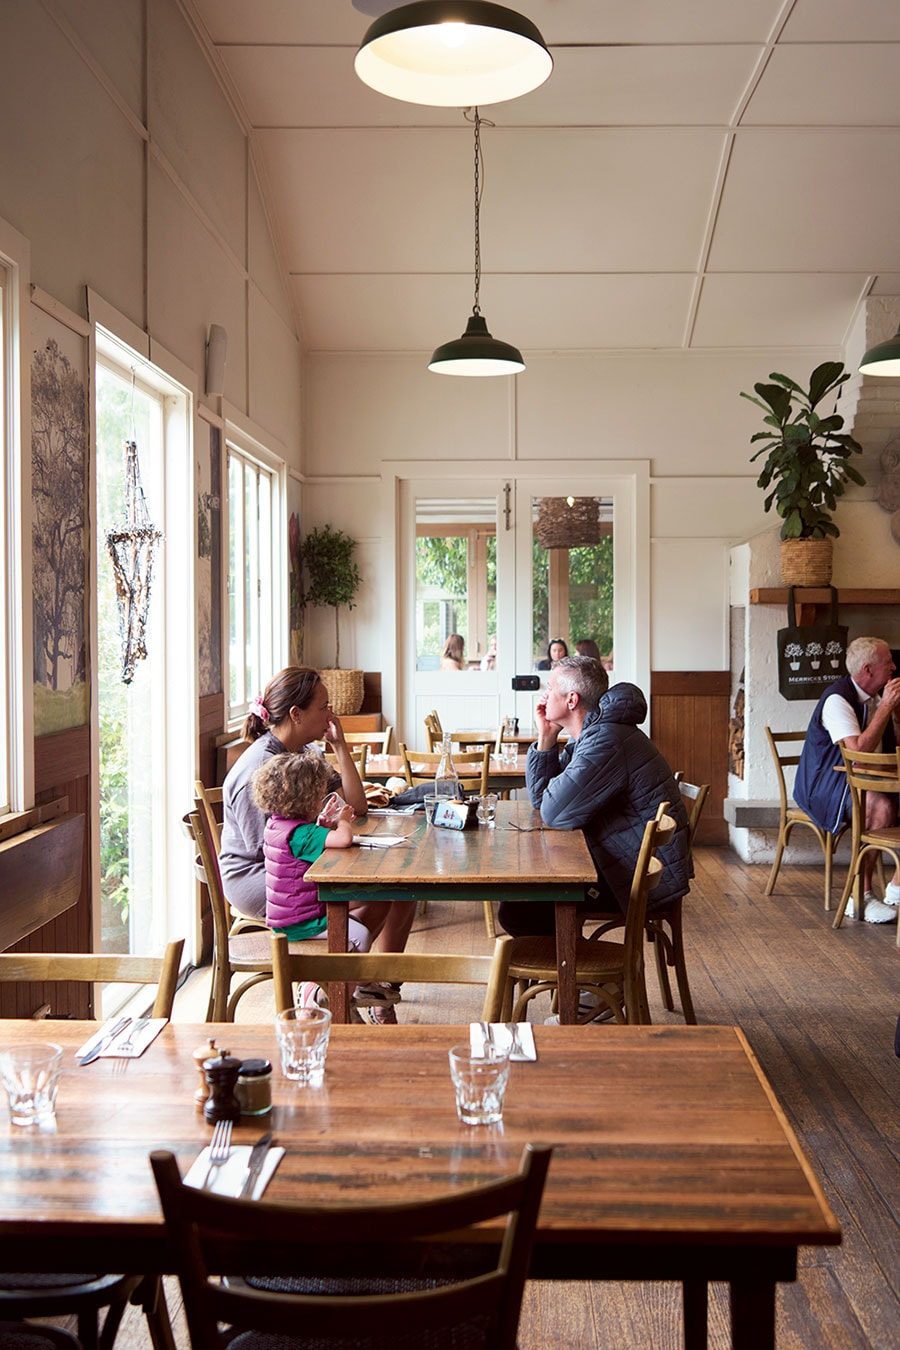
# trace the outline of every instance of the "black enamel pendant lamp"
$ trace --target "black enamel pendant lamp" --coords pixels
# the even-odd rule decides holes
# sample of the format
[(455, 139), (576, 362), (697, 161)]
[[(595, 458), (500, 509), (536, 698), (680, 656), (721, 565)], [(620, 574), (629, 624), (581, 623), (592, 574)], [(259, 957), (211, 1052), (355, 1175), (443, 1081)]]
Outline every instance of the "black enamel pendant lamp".
[(860, 373), (866, 375), (896, 377), (900, 377), (900, 328), (893, 338), (878, 344), (866, 351), (859, 369)]
[(428, 368), (435, 373), (466, 376), (490, 376), (515, 374), (526, 368), (520, 351), (513, 346), (492, 337), (480, 309), (480, 288), (481, 268), (480, 245), (480, 171), (482, 167), (482, 156), (480, 132), (481, 122), (477, 106), (474, 110), (475, 263), (473, 311), (462, 336), (438, 347), (432, 355)]
[(524, 95), (543, 83), (552, 72), (552, 58), (536, 25), (515, 11), (486, 0), (418, 0), (385, 13), (369, 26), (355, 59), (355, 69), (360, 79), (375, 90), (393, 98), (422, 105), (460, 108), (498, 103)]

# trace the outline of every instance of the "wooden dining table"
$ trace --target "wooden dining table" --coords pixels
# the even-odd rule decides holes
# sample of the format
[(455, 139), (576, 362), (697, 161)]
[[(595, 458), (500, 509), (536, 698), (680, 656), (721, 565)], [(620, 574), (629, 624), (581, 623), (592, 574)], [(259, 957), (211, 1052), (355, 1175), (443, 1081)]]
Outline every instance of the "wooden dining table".
[[(341, 850), (326, 850), (309, 868), (307, 875), (316, 885), (327, 910), (329, 950), (347, 951), (348, 904), (380, 899), (439, 902), (463, 900), (480, 904), (486, 899), (551, 902), (555, 903), (560, 1021), (573, 1024), (577, 1019), (576, 945), (579, 929), (577, 906), (584, 898), (584, 887), (596, 881), (596, 870), (581, 831), (552, 830), (544, 825), (538, 812), (525, 802), (498, 802), (495, 827), (484, 826), (458, 831), (426, 825), (424, 814), (369, 816), (357, 829), (361, 835), (404, 835), (407, 842), (387, 849), (357, 847)], [(346, 1022), (350, 1012), (346, 986), (339, 983), (330, 987), (334, 1019)]]
[[(796, 1279), (798, 1246), (837, 1245), (841, 1229), (743, 1034), (735, 1027), (535, 1027), (537, 1062), (512, 1064), (501, 1126), (468, 1127), (457, 1120), (446, 1051), (469, 1036), (467, 1026), (333, 1027), (322, 1088), (306, 1087), (281, 1078), (272, 1024), (169, 1024), (138, 1060), (101, 1059), (79, 1068), (73, 1055), (96, 1024), (4, 1021), (4, 1042), (54, 1040), (65, 1049), (55, 1126), (29, 1130), (6, 1124), (0, 1104), (0, 1240), (5, 1270), (55, 1271), (79, 1268), (169, 1274), (173, 1265), (147, 1157), (153, 1149), (170, 1148), (185, 1173), (211, 1135), (193, 1099), (198, 1077), (191, 1052), (211, 1038), (240, 1058), (265, 1057), (274, 1062), (272, 1113), (236, 1125), (233, 1142), (247, 1145), (269, 1128), (286, 1151), (266, 1191), (266, 1201), (307, 1203), (425, 1198), (514, 1172), (526, 1141), (555, 1145), (538, 1221), (531, 1277), (556, 1280), (677, 1281), (683, 1284), (685, 1345), (690, 1350), (707, 1346), (706, 1288), (711, 1279), (730, 1283), (733, 1350), (767, 1350), (775, 1344), (775, 1284)], [(291, 1252), (283, 1248), (260, 1251), (260, 1270), (291, 1270)]]

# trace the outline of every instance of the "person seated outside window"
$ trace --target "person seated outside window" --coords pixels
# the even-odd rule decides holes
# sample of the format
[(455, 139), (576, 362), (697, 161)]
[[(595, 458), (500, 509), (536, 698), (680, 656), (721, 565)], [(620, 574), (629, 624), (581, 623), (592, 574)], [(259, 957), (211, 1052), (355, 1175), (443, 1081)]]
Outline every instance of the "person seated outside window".
[(598, 647), (595, 641), (591, 639), (581, 639), (576, 642), (575, 647), (575, 654), (591, 657), (597, 660), (602, 660)]
[(558, 662), (568, 656), (568, 648), (566, 642), (560, 638), (556, 638), (551, 640), (548, 646), (546, 658), (539, 661), (536, 666), (536, 670), (549, 670), (555, 666)]
[[(597, 884), (587, 890), (585, 908), (627, 912), (630, 887), (646, 824), (663, 801), (678, 826), (672, 840), (659, 854), (665, 869), (651, 896), (649, 911), (687, 893), (692, 872), (686, 811), (671, 769), (657, 748), (638, 726), (648, 713), (643, 693), (627, 681), (608, 689), (608, 677), (601, 663), (594, 658), (578, 655), (562, 659), (548, 677), (548, 687), (535, 706), (537, 740), (528, 750), (525, 780), (531, 802), (549, 828), (582, 830), (597, 870)], [(555, 907), (552, 903), (503, 901), (498, 912), (503, 928), (514, 936), (555, 933)], [(558, 739), (563, 730), (569, 741), (561, 748)]]
[(442, 650), (440, 662), (440, 670), (462, 670), (466, 669), (464, 657), (464, 639), (460, 634), (454, 633), (449, 635)]

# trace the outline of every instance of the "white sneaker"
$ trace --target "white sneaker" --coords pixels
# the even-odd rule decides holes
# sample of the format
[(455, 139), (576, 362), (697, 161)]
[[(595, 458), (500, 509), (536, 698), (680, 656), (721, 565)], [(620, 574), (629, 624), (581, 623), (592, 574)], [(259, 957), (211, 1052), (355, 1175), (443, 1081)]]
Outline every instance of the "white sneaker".
[(891, 906), (896, 906), (900, 905), (900, 885), (891, 882), (886, 885), (884, 897), (884, 904)]
[(867, 891), (863, 917), (867, 923), (883, 924), (897, 921), (898, 911), (896, 906), (884, 903), (871, 893)]

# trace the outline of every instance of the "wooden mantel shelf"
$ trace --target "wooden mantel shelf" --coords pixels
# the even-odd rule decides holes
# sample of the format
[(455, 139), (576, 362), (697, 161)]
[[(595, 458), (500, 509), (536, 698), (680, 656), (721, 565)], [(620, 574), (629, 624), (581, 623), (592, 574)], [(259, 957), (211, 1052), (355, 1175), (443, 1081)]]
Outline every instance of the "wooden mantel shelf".
[[(839, 605), (900, 605), (900, 589), (882, 589), (838, 588), (837, 598)], [(749, 591), (750, 605), (788, 605), (788, 587), (780, 588), (754, 588)], [(795, 589), (795, 598), (798, 605), (829, 606), (831, 595), (829, 588), (799, 588)]]

